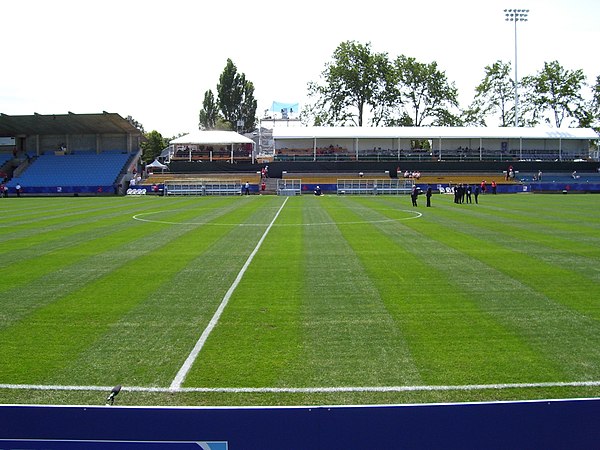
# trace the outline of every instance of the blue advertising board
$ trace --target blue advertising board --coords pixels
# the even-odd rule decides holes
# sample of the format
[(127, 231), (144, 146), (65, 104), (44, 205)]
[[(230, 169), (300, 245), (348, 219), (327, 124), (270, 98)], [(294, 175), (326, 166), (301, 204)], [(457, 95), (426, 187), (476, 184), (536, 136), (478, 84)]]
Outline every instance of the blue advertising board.
[(47, 450), (98, 449), (133, 449), (198, 448), (206, 450), (269, 449), (345, 449), (446, 448), (542, 448), (546, 449), (571, 448), (596, 448), (600, 440), (600, 399), (554, 400), (517, 402), (375, 406), (301, 407), (260, 408), (250, 407), (193, 408), (48, 406), (0, 406), (0, 449), (43, 449)]

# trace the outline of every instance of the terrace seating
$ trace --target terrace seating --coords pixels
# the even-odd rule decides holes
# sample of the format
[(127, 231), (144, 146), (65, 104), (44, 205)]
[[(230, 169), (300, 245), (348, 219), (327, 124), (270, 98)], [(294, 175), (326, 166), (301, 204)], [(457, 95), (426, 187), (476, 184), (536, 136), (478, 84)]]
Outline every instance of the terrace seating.
[(13, 157), (12, 153), (0, 153), (0, 167), (4, 165), (7, 161), (11, 160)]
[(109, 152), (97, 154), (79, 154), (63, 155), (45, 154), (33, 159), (27, 169), (18, 177), (13, 178), (8, 184), (12, 188), (18, 184), (28, 188), (60, 186), (112, 186), (131, 155), (124, 153)]

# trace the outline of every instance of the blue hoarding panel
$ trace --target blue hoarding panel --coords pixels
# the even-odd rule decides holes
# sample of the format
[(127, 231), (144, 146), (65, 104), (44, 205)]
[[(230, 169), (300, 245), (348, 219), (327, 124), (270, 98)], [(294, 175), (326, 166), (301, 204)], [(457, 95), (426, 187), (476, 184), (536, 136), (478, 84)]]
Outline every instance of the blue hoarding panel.
[(542, 448), (547, 449), (570, 448), (595, 448), (600, 440), (600, 399), (522, 402), (428, 405), (263, 408), (165, 408), (2, 406), (0, 410), (0, 448), (80, 449), (199, 448), (207, 450), (266, 449), (345, 449), (446, 448)]

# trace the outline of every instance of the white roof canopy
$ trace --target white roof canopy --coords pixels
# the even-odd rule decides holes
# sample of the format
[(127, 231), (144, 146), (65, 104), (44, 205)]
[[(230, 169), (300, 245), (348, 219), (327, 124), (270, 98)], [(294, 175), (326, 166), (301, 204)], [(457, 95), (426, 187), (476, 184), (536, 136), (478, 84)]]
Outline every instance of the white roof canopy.
[(213, 131), (197, 131), (172, 140), (169, 144), (194, 144), (215, 145), (220, 144), (224, 145), (239, 144), (251, 144), (255, 143), (251, 139), (232, 131), (222, 131), (217, 130)]
[(598, 135), (592, 128), (551, 128), (543, 127), (529, 128), (521, 127), (517, 128), (511, 127), (275, 127), (273, 131), (273, 139), (334, 139), (338, 138), (373, 139), (499, 139), (587, 139), (591, 140), (598, 139)]

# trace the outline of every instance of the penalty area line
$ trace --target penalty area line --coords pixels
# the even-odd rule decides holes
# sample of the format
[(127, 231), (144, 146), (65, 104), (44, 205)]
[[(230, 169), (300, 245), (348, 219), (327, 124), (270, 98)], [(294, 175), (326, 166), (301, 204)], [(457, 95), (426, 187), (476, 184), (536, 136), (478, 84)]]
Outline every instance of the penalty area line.
[(283, 209), (289, 198), (288, 196), (276, 213), (273, 219), (266, 229), (262, 236), (244, 264), (233, 283), (228, 290), (222, 300), (218, 308), (187, 358), (173, 380), (170, 387), (171, 390), (176, 390), (180, 388), (188, 373), (208, 338), (218, 322), (233, 293), (241, 281), (245, 273), (279, 215)]
[[(369, 392), (376, 393), (399, 392), (455, 391), (496, 390), (536, 388), (585, 387), (595, 387), (600, 386), (600, 381), (576, 381), (572, 382), (509, 383), (462, 385), (425, 385), (403, 386), (364, 386), (314, 387), (246, 387), (225, 387), (219, 388), (199, 387), (195, 388), (165, 387), (122, 386), (122, 390), (131, 392), (182, 393), (289, 393), (304, 393), (302, 394)], [(67, 391), (110, 391), (114, 386), (43, 385), (27, 384), (0, 384), (0, 389), (18, 390)]]

